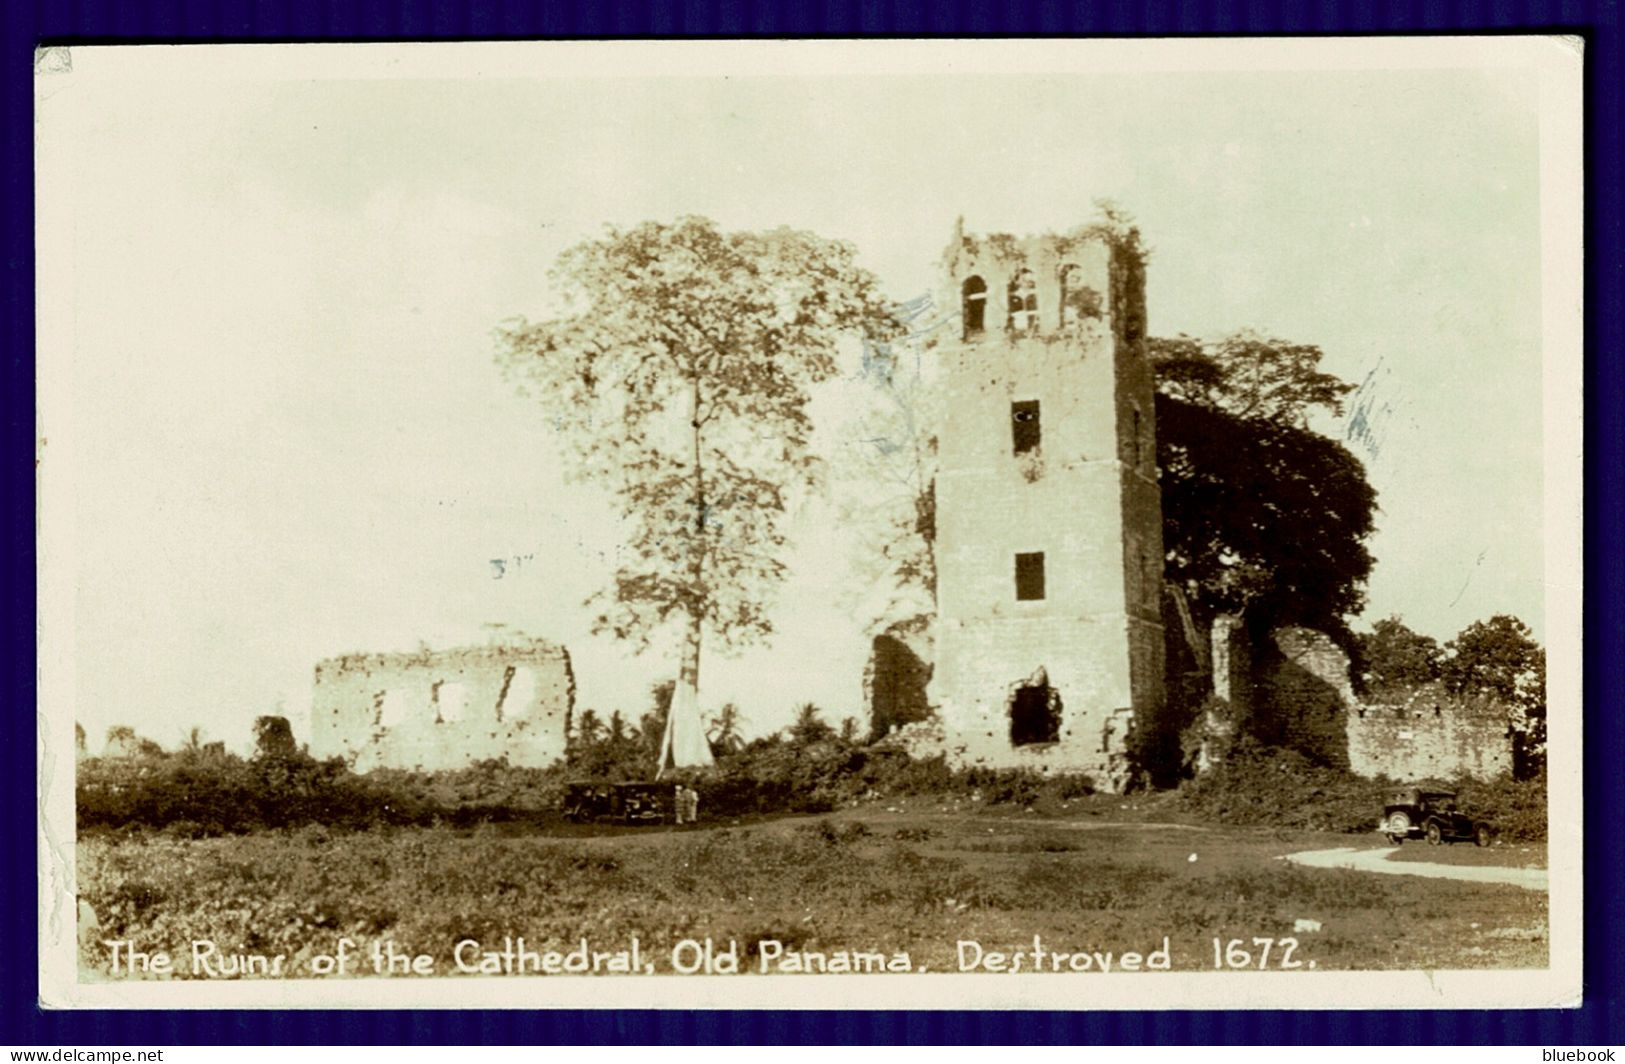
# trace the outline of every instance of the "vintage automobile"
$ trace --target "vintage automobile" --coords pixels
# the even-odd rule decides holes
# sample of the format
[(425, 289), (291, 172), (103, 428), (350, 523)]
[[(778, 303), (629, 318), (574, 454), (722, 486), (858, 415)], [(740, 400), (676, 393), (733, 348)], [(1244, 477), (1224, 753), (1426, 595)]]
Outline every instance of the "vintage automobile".
[(1492, 838), (1491, 829), (1488, 823), (1474, 819), (1458, 809), (1454, 792), (1438, 789), (1411, 788), (1390, 793), (1376, 830), (1385, 834), (1391, 843), (1398, 845), (1408, 838), (1425, 838), (1432, 846), (1446, 842), (1472, 840), (1479, 846), (1488, 846)]
[(631, 824), (665, 822), (673, 809), (674, 785), (645, 782), (614, 783), (593, 781), (567, 783), (563, 804), (564, 816), (572, 822), (616, 820)]

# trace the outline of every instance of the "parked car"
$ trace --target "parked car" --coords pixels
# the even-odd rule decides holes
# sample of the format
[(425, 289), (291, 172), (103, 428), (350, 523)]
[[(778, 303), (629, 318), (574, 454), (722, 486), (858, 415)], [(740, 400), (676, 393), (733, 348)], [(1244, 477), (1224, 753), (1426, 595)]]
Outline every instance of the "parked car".
[(631, 824), (664, 823), (673, 807), (674, 785), (668, 783), (580, 781), (567, 784), (563, 804), (564, 816), (573, 822), (616, 820)]
[(1475, 819), (1458, 810), (1455, 792), (1435, 789), (1410, 788), (1390, 794), (1377, 830), (1385, 834), (1391, 843), (1398, 845), (1408, 838), (1425, 838), (1432, 846), (1448, 842), (1472, 840), (1479, 846), (1488, 846), (1493, 838), (1488, 822)]

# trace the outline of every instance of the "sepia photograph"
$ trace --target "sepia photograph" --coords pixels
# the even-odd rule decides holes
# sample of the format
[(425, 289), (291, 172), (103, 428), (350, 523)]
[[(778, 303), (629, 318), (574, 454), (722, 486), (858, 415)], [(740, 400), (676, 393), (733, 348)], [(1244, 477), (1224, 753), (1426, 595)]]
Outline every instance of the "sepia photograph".
[(55, 1008), (1438, 1008), (1578, 1006), (1581, 982), (1581, 42), (1558, 37), (1306, 40), (633, 42), (42, 48), (35, 56), (38, 228), (40, 993)]

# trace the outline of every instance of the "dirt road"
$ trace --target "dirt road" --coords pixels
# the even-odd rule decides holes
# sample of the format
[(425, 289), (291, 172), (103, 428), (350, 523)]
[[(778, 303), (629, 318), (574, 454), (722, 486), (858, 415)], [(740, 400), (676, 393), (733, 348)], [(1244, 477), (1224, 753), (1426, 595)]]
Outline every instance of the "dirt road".
[(1539, 868), (1520, 868), (1485, 866), (1452, 865), (1417, 862), (1391, 862), (1387, 857), (1394, 851), (1384, 848), (1360, 849), (1347, 847), (1325, 850), (1307, 851), (1286, 855), (1284, 860), (1307, 867), (1342, 868), (1388, 874), (1454, 879), (1463, 881), (1514, 885), (1528, 889), (1543, 891), (1547, 889), (1547, 870)]

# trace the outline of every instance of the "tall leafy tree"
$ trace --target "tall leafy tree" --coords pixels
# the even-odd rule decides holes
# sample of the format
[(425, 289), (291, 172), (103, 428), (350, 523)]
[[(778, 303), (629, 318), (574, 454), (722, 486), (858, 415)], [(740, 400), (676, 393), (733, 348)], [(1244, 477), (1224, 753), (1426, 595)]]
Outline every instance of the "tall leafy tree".
[(604, 725), (598, 714), (594, 709), (588, 708), (581, 713), (577, 726), (576, 738), (579, 743), (585, 746), (590, 746), (598, 742), (603, 736), (605, 732)]
[(1315, 407), (1337, 415), (1350, 386), (1319, 370), (1320, 349), (1243, 332), (1209, 343), (1185, 337), (1151, 340), (1148, 346), (1159, 384), (1156, 407), (1167, 580), (1185, 594), (1194, 613), (1206, 621), (1222, 611), (1243, 614), (1255, 628), (1294, 623), (1323, 628), (1349, 642), (1346, 618), (1362, 608), (1372, 557), (1364, 544), (1372, 531), (1376, 497), (1359, 460), (1340, 443), (1306, 427)]
[(1223, 410), (1237, 418), (1263, 420), (1307, 429), (1309, 416), (1316, 407), (1340, 414), (1343, 399), (1355, 386), (1318, 369), (1323, 353), (1318, 346), (1293, 342), (1245, 329), (1206, 342), (1182, 334), (1173, 338), (1153, 338), (1149, 344), (1157, 367), (1159, 391), (1187, 403)]
[(1527, 624), (1512, 615), (1496, 615), (1485, 621), (1474, 622), (1445, 645), (1441, 669), (1443, 681), (1450, 690), (1463, 693), (1480, 692), (1493, 695), (1514, 710), (1514, 771), (1521, 777), (1531, 776), (1544, 767), (1546, 744), (1546, 655)]
[(581, 243), (562, 255), (552, 275), (567, 312), (549, 321), (516, 323), (500, 330), (501, 357), (547, 408), (580, 475), (609, 490), (629, 531), (626, 556), (611, 588), (596, 598), (597, 628), (644, 649), (655, 632), (671, 624), (681, 633), (678, 678), (660, 757), (662, 769), (711, 761), (696, 702), (702, 651), (707, 639), (727, 650), (760, 641), (770, 636), (769, 602), (783, 578), (784, 521), (797, 491), (812, 485), (817, 467), (810, 449), (809, 388), (836, 372), (836, 345), (843, 336), (891, 336), (897, 327), (872, 275), (857, 266), (852, 246), (794, 230), (728, 233), (704, 218), (687, 217), (670, 224), (648, 223)]
[(255, 743), (255, 757), (260, 758), (285, 758), (294, 756), (299, 752), (288, 718), (280, 715), (264, 715), (256, 718), (253, 724), (253, 731)]
[(1436, 640), (1411, 629), (1396, 616), (1376, 621), (1372, 632), (1359, 638), (1359, 648), (1365, 686), (1374, 693), (1408, 689), (1439, 679), (1441, 673), (1442, 651)]
[(834, 738), (837, 733), (822, 717), (822, 712), (816, 704), (809, 702), (798, 707), (795, 719), (787, 730), (788, 738), (797, 745), (805, 747)]

